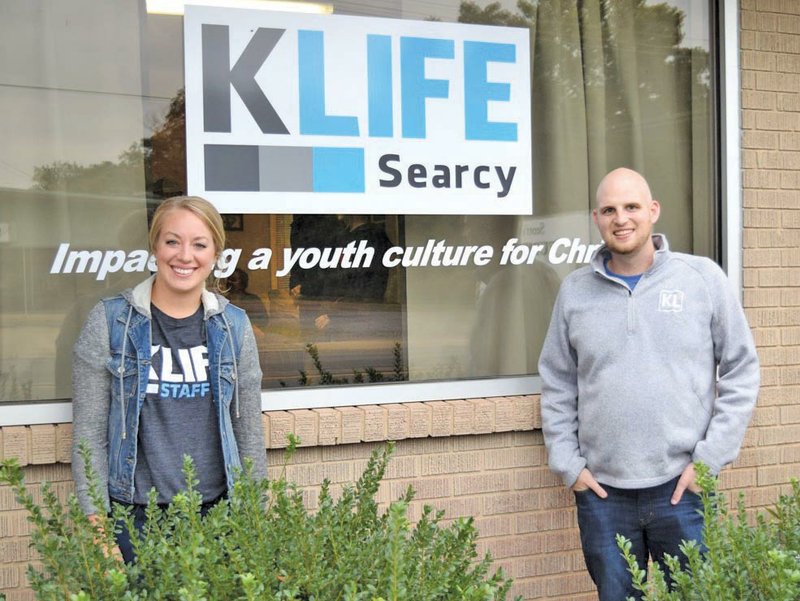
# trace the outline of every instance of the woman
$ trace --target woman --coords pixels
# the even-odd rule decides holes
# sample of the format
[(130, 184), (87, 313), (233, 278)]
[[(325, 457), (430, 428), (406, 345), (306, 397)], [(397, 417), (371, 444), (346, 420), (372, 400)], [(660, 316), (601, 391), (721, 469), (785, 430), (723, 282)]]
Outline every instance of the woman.
[[(225, 495), (246, 458), (252, 459), (254, 477), (266, 478), (266, 459), (260, 408), (261, 373), (253, 332), (245, 312), (205, 287), (224, 246), (224, 229), (220, 215), (210, 203), (198, 197), (174, 197), (162, 203), (154, 213), (148, 241), (157, 264), (157, 273), (137, 286), (98, 303), (90, 313), (74, 348), (73, 383), (73, 445), (72, 468), (80, 506), (90, 515), (110, 509), (109, 501), (132, 505), (137, 528), (141, 528), (150, 489), (157, 489), (159, 504), (166, 505), (185, 485), (182, 469), (183, 455), (193, 457), (205, 511)], [(83, 461), (77, 451), (81, 440), (87, 441), (92, 452), (92, 465), (100, 478), (101, 490), (106, 492), (105, 507), (94, 507), (89, 497)], [(123, 558), (130, 563), (134, 558), (127, 531), (116, 536)]]

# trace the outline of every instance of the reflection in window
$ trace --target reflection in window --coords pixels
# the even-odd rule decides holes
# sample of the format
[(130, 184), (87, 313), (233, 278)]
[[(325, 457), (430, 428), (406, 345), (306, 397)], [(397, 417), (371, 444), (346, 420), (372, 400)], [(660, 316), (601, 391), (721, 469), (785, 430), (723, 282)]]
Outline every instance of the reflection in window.
[[(248, 309), (256, 331), (267, 388), (383, 380), (423, 381), (533, 374), (559, 282), (598, 241), (589, 215), (594, 189), (606, 171), (623, 164), (643, 172), (666, 209), (659, 224), (675, 249), (713, 256), (717, 247), (714, 208), (712, 96), (708, 6), (707, 2), (623, 0), (490, 2), (349, 0), (333, 2), (334, 13), (527, 27), (531, 34), (534, 214), (526, 217), (379, 215), (236, 215), (229, 218), (229, 247), (241, 250), (237, 270), (227, 269), (229, 295)], [(163, 198), (184, 193), (186, 181), (181, 17), (146, 14), (134, 3), (106, 7), (92, 0), (12, 0), (0, 4), (0, 41), (15, 52), (0, 52), (0, 125), (5, 139), (0, 156), (0, 400), (69, 398), (70, 348), (88, 309), (100, 298), (141, 280), (147, 272), (117, 268), (97, 277), (109, 253), (121, 252), (121, 265), (132, 265), (131, 253), (146, 248), (147, 213)], [(426, 266), (412, 260), (431, 243), (492, 248), (494, 258), (488, 265)], [(323, 265), (323, 249), (343, 249), (363, 243), (376, 254), (369, 267), (344, 268), (349, 255), (330, 253)], [(512, 238), (518, 246), (542, 246), (532, 259), (500, 265), (499, 258)], [(410, 266), (383, 267), (380, 255), (395, 246), (405, 252)], [(50, 274), (61, 244), (85, 254)], [(295, 253), (311, 249), (306, 268), (301, 261), (288, 270), (284, 252)], [(248, 260), (268, 248), (271, 261), (253, 264)]]

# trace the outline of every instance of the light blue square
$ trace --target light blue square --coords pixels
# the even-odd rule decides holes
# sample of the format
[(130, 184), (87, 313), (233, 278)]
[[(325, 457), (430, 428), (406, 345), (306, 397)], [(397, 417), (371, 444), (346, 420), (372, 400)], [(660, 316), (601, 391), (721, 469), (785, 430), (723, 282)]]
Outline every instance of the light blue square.
[(349, 148), (313, 147), (313, 192), (365, 193), (364, 155), (364, 148)]

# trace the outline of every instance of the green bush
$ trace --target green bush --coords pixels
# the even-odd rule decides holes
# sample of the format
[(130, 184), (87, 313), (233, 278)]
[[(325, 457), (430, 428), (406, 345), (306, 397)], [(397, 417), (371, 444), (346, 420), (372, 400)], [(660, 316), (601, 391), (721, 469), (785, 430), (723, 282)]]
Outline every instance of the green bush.
[[(388, 381), (403, 381), (408, 379), (408, 373), (404, 363), (401, 343), (395, 342), (393, 349), (393, 372), (391, 376), (379, 371), (373, 367), (365, 367), (364, 372), (353, 369), (353, 383), (357, 384), (367, 382), (372, 383)], [(320, 385), (336, 385), (349, 384), (350, 380), (346, 377), (337, 377), (323, 367), (317, 345), (308, 342), (305, 347), (307, 353), (310, 357), (317, 373), (316, 383)], [(299, 370), (299, 376), (298, 383), (302, 386), (309, 386), (311, 381), (306, 370)], [(281, 380), (280, 385), (285, 388), (287, 383)]]
[[(37, 600), (107, 601), (162, 600), (191, 601), (241, 600), (392, 601), (407, 600), (504, 601), (511, 583), (500, 570), (489, 576), (490, 556), (477, 560), (476, 545), (477, 533), (471, 518), (458, 520), (446, 528), (439, 523), (444, 515), (426, 506), (416, 526), (411, 525), (406, 513), (414, 492), (410, 489), (384, 512), (379, 512), (375, 497), (392, 451), (391, 443), (381, 452), (374, 452), (357, 484), (346, 487), (338, 499), (332, 498), (327, 481), (323, 484), (316, 512), (306, 511), (300, 491), (285, 480), (285, 471), (276, 481), (254, 481), (247, 469), (231, 491), (230, 498), (218, 504), (204, 517), (200, 516), (201, 497), (196, 490), (197, 481), (190, 459), (183, 460), (188, 491), (177, 496), (167, 510), (158, 509), (152, 492), (144, 535), (135, 545), (138, 560), (132, 565), (122, 564), (104, 550), (114, 547), (113, 520), (103, 517), (94, 526), (80, 509), (73, 495), (64, 508), (45, 484), (41, 506), (35, 502), (23, 483), (22, 470), (13, 460), (3, 461), (0, 480), (11, 485), (33, 524), (32, 541), (43, 567), (27, 569)], [(90, 473), (93, 503), (102, 506), (95, 475)], [(114, 508), (114, 518), (133, 522), (122, 507)], [(291, 439), (286, 458), (287, 462), (298, 441)], [(88, 452), (83, 448), (83, 458), (90, 472)]]
[(670, 577), (666, 577), (656, 562), (652, 564), (649, 582), (645, 570), (639, 569), (636, 559), (630, 552), (630, 542), (618, 534), (617, 543), (628, 564), (635, 589), (644, 593), (643, 601), (794, 601), (800, 599), (800, 486), (796, 480), (792, 482), (792, 493), (780, 497), (774, 508), (769, 510), (771, 519), (760, 513), (749, 524), (742, 494), (739, 495), (736, 513), (731, 512), (723, 494), (718, 491), (716, 479), (710, 475), (707, 466), (697, 465), (698, 482), (702, 490), (705, 553), (694, 541), (681, 544), (685, 567), (677, 557), (667, 556), (665, 560)]

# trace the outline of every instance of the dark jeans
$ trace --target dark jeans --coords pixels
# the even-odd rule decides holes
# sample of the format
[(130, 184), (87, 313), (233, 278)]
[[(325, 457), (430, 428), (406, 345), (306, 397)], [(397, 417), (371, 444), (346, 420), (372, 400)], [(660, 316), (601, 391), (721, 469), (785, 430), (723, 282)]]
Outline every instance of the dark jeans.
[(600, 601), (624, 601), (628, 595), (639, 600), (642, 594), (632, 588), (632, 578), (615, 540), (615, 536), (618, 532), (632, 542), (631, 553), (635, 555), (641, 569), (646, 569), (649, 555), (660, 564), (666, 575), (663, 555), (668, 554), (686, 560), (678, 546), (685, 540), (702, 541), (703, 517), (700, 496), (687, 490), (677, 505), (671, 505), (670, 500), (678, 480), (677, 476), (668, 482), (652, 488), (628, 490), (602, 485), (609, 497), (602, 499), (590, 490), (575, 493), (582, 548), (589, 573), (598, 589)]
[[(117, 544), (126, 563), (131, 564), (135, 561), (135, 554), (131, 540), (131, 534), (126, 527), (124, 521), (117, 521), (115, 524)], [(130, 504), (112, 500), (114, 504), (122, 505), (126, 507), (130, 507), (134, 523), (134, 528), (138, 536), (141, 536), (146, 520), (146, 506), (138, 504)], [(205, 516), (209, 510), (227, 496), (223, 494), (219, 497), (211, 501), (205, 502), (201, 505), (200, 515)], [(162, 509), (166, 509), (167, 505), (158, 505)]]

